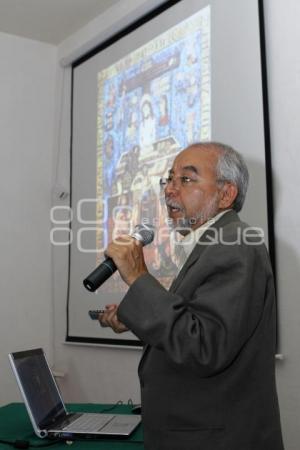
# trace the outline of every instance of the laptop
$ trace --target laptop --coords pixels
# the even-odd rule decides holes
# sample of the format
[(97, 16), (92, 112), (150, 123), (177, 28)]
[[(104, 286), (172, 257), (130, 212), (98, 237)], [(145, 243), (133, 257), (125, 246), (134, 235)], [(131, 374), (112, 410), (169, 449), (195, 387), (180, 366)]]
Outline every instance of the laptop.
[(44, 353), (43, 349), (39, 348), (9, 354), (9, 359), (31, 421), (36, 435), (41, 438), (61, 438), (65, 439), (109, 437), (128, 437), (141, 421), (141, 416), (134, 414), (79, 413), (67, 412), (66, 408), (59, 390)]

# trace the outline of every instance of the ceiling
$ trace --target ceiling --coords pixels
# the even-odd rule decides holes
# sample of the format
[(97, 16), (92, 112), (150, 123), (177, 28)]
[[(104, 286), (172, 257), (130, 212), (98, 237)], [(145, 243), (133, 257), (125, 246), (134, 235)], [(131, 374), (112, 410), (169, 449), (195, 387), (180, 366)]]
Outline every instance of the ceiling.
[(94, 18), (118, 2), (120, 0), (0, 0), (0, 32), (12, 34), (57, 45), (69, 36), (85, 25)]

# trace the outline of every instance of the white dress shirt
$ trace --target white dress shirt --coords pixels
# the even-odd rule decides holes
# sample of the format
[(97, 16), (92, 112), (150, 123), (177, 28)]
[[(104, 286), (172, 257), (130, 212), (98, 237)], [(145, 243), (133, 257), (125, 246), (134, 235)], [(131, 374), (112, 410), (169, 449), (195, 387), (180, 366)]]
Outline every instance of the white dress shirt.
[(217, 215), (210, 219), (195, 230), (191, 230), (191, 232), (185, 236), (184, 236), (182, 240), (176, 243), (177, 248), (176, 253), (178, 256), (178, 270), (177, 274), (178, 274), (199, 240), (206, 230), (214, 224), (225, 214), (232, 209), (228, 209), (217, 214)]

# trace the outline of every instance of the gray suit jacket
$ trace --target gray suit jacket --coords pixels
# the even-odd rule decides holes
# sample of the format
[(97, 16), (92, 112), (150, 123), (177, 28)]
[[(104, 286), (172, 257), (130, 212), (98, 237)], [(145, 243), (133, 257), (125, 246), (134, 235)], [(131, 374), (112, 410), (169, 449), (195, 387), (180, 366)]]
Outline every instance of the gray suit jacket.
[(139, 367), (145, 444), (145, 450), (283, 450), (275, 380), (274, 356), (275, 352), (275, 302), (273, 276), (265, 246), (256, 238), (245, 237), (247, 225), (241, 222), (235, 212), (229, 211), (215, 224), (213, 230), (206, 230), (168, 292), (150, 273), (140, 277), (129, 289), (119, 307), (118, 316), (146, 345)]

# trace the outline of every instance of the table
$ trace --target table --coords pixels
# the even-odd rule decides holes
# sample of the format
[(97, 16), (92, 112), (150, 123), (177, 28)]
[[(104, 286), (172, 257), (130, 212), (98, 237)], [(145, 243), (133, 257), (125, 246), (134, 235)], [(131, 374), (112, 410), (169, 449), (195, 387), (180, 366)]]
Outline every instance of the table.
[[(30, 441), (31, 444), (38, 445), (43, 445), (52, 441), (38, 438), (34, 433), (32, 426), (25, 407), (23, 403), (12, 403), (0, 408), (0, 439), (9, 441), (22, 440)], [(74, 441), (70, 446), (64, 442), (59, 442), (46, 448), (52, 449), (75, 450), (144, 450), (142, 426), (140, 424), (128, 439), (117, 440), (110, 438), (100, 438), (96, 440)], [(88, 404), (69, 404), (66, 408), (70, 411), (78, 412), (82, 411), (87, 412), (101, 412), (105, 409), (114, 406), (112, 405)], [(108, 413), (130, 413), (131, 406), (127, 405), (117, 405)], [(0, 443), (0, 449), (6, 450), (14, 448), (6, 444)]]

